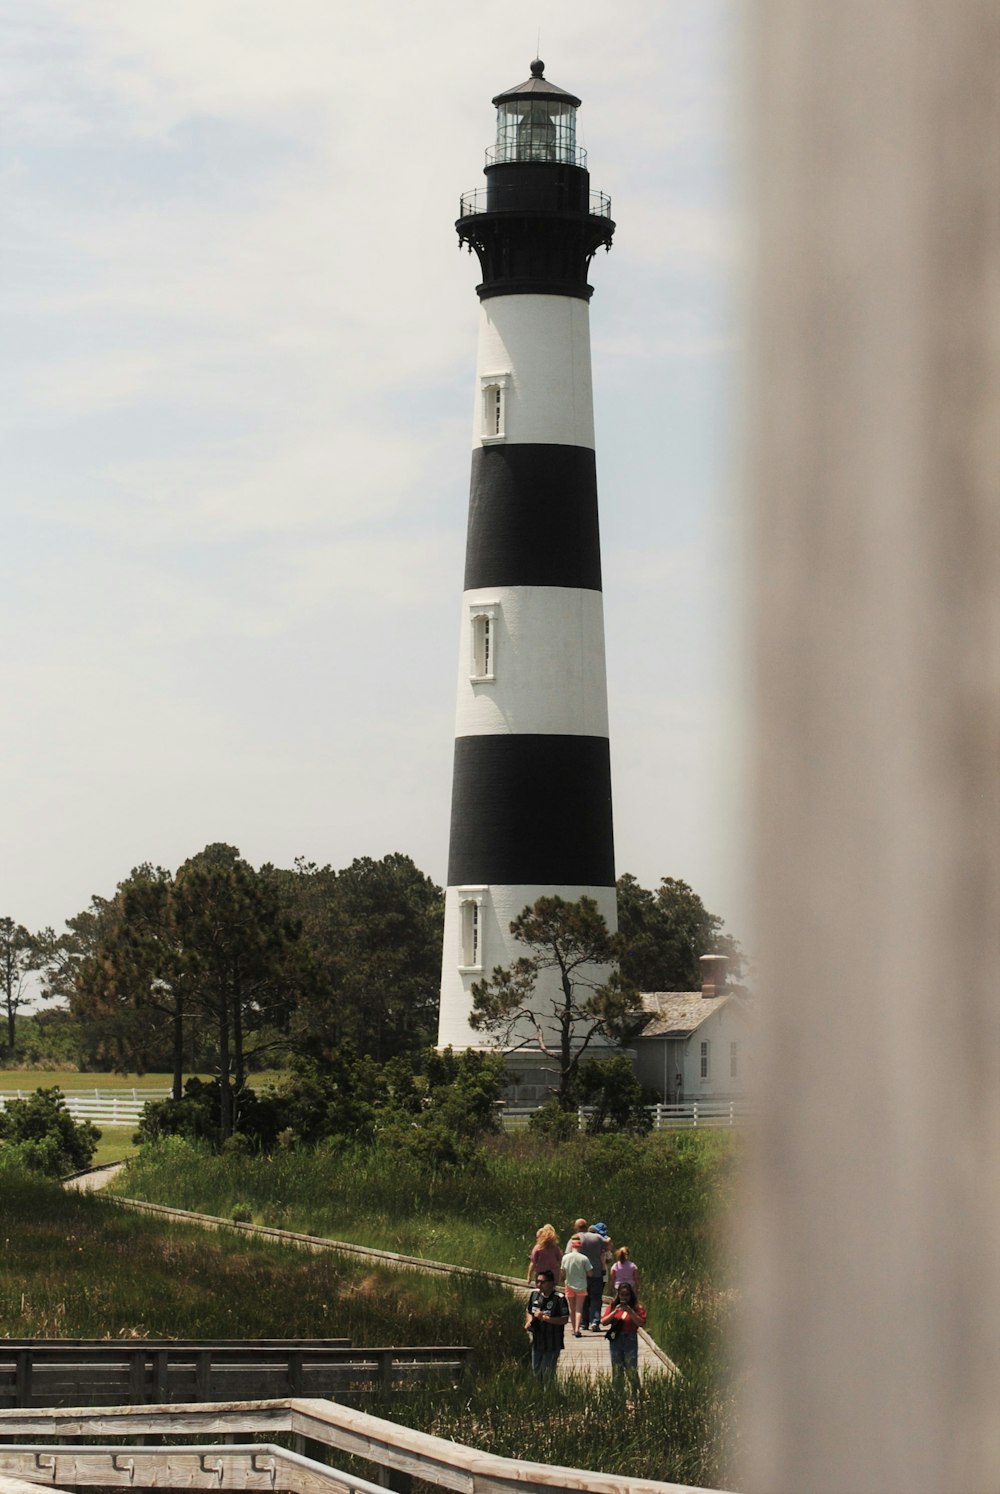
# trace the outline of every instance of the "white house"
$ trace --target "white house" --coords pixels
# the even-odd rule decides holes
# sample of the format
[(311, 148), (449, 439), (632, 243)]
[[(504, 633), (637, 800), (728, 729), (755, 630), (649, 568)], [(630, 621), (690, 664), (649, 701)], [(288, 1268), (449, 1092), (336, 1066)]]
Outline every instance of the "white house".
[(752, 1053), (753, 1021), (746, 1000), (726, 989), (726, 957), (703, 956), (702, 961), (702, 987), (700, 991), (642, 993), (641, 1000), (648, 1019), (640, 1034), (629, 1044), (635, 1055), (635, 1071), (640, 1082), (658, 1095), (665, 1104), (704, 1099), (722, 1100), (741, 1097), (747, 1090)]

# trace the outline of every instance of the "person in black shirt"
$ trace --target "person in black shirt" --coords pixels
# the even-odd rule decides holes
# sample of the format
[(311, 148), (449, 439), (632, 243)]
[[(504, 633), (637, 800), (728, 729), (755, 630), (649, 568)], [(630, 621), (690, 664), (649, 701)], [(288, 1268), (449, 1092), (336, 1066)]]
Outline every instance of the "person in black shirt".
[(537, 1378), (545, 1381), (555, 1374), (558, 1358), (563, 1348), (564, 1326), (568, 1318), (568, 1306), (562, 1294), (556, 1290), (554, 1272), (546, 1270), (537, 1273), (535, 1290), (530, 1295), (525, 1316), (525, 1328), (532, 1336), (532, 1369)]

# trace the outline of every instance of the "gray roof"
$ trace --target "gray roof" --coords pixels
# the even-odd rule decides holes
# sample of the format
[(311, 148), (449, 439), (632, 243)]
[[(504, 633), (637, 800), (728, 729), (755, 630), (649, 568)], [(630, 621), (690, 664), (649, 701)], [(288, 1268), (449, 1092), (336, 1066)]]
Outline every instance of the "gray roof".
[(579, 98), (545, 79), (543, 75), (544, 64), (537, 58), (531, 65), (532, 76), (524, 83), (504, 91), (493, 98), (491, 103), (498, 105), (504, 101), (521, 97), (540, 99), (555, 99), (579, 108), (581, 102)]
[(705, 998), (700, 991), (682, 992), (655, 992), (641, 993), (640, 998), (643, 1011), (649, 1014), (649, 1019), (638, 1038), (685, 1036), (696, 1030), (706, 1019), (728, 1003), (736, 999), (733, 993)]

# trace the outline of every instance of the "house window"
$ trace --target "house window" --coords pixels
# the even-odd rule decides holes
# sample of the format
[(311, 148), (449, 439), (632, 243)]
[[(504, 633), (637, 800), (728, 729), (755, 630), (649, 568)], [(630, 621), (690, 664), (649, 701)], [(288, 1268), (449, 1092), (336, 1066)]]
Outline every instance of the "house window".
[(506, 374), (484, 375), (481, 385), (481, 438), (484, 444), (505, 440), (506, 396), (509, 376)]
[(459, 968), (465, 971), (478, 971), (482, 969), (482, 917), (485, 888), (463, 888), (459, 890), (460, 935)]
[(475, 682), (492, 682), (495, 678), (496, 626), (497, 604), (480, 604), (473, 604), (471, 611), (471, 642), (470, 679)]
[(730, 1042), (730, 1077), (734, 1079), (739, 1077), (739, 1043), (735, 1041)]
[(710, 1076), (710, 1044), (707, 1040), (700, 1043), (700, 1076), (702, 1080), (708, 1080)]

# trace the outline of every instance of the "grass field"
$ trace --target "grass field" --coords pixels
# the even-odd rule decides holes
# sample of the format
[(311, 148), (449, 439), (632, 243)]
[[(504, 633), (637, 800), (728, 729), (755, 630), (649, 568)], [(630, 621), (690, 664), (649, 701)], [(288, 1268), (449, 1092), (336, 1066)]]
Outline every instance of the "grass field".
[(90, 1165), (96, 1167), (128, 1159), (135, 1155), (137, 1150), (132, 1139), (134, 1131), (127, 1127), (105, 1128)]
[[(123, 1089), (158, 1090), (164, 1095), (170, 1093), (173, 1075), (166, 1073), (127, 1074), (105, 1073), (83, 1073), (73, 1070), (53, 1070), (0, 1068), (0, 1092), (21, 1089), (29, 1092), (39, 1088), (59, 1087), (64, 1093), (85, 1091)], [(277, 1071), (253, 1075), (251, 1082), (255, 1090), (278, 1080), (281, 1076)], [(210, 1079), (212, 1075), (204, 1074), (195, 1077)]]

